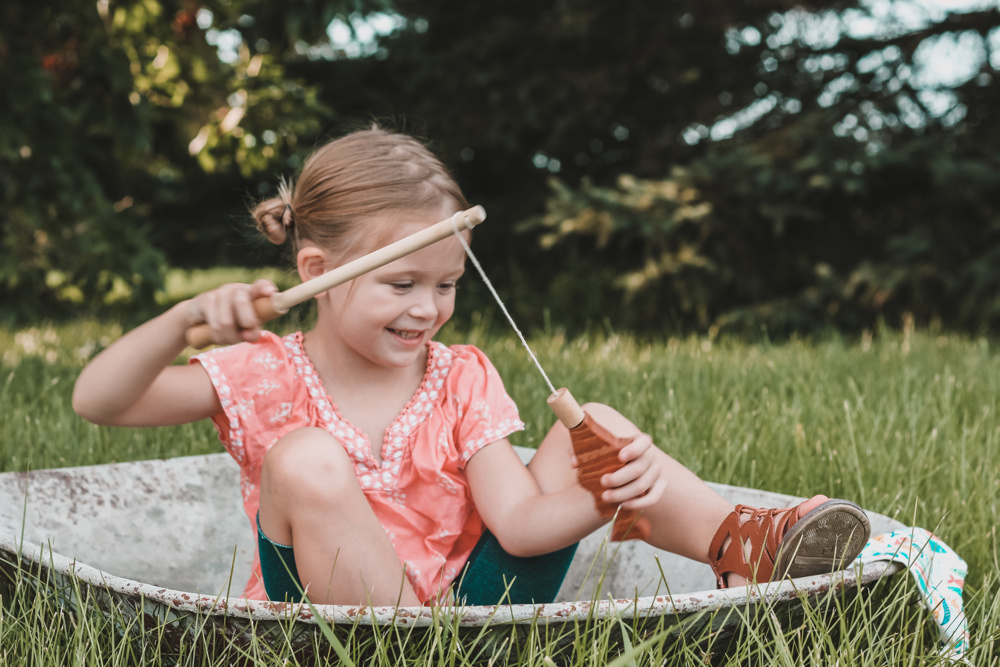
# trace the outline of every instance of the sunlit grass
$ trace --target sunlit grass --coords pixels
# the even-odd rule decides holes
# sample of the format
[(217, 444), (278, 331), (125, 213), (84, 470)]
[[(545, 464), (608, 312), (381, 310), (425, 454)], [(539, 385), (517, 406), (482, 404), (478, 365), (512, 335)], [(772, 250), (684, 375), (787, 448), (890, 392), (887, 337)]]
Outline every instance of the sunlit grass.
[(281, 291), (299, 283), (298, 277), (291, 272), (273, 268), (260, 268), (252, 270), (240, 267), (223, 267), (203, 270), (171, 270), (167, 272), (163, 291), (156, 296), (159, 304), (168, 304), (183, 299), (189, 298), (208, 290), (229, 282), (252, 282), (259, 279), (268, 279), (275, 283)]
[[(604, 332), (568, 340), (557, 332), (531, 337), (532, 347), (556, 386), (568, 386), (579, 400), (611, 403), (650, 433), (660, 446), (708, 480), (798, 495), (821, 493), (855, 499), (868, 508), (934, 531), (970, 563), (966, 590), (975, 665), (1000, 663), (1000, 588), (996, 533), (1000, 469), (1000, 363), (992, 340), (926, 332), (879, 332), (872, 338), (793, 341), (777, 345), (691, 338), (648, 341)], [(443, 664), (600, 665), (619, 656), (621, 664), (701, 664), (708, 657), (720, 664), (910, 665), (935, 663), (933, 634), (910, 589), (903, 587), (889, 607), (857, 602), (863, 623), (841, 628), (838, 613), (813, 613), (791, 628), (761, 612), (747, 617), (742, 635), (727, 655), (707, 655), (703, 636), (677, 646), (636, 637), (632, 647), (611, 622), (584, 630), (567, 645), (553, 645), (540, 628), (519, 644), (464, 644), (446, 617), (427, 638), (402, 637), (398, 630), (351, 639), (344, 645), (355, 664)], [(86, 320), (0, 332), (0, 472), (218, 452), (222, 449), (209, 423), (159, 429), (114, 429), (91, 426), (72, 413), (70, 396), (74, 379), (88, 359), (122, 333), (118, 325)], [(0, 664), (168, 664), (160, 649), (161, 628), (126, 633), (95, 610), (69, 615), (54, 596), (29, 596), (23, 587), (5, 591), (0, 611)], [(441, 334), (445, 342), (472, 342), (484, 349), (498, 368), (528, 427), (514, 444), (536, 446), (553, 420), (545, 402), (548, 389), (515, 338), (484, 325), (455, 323)], [(242, 658), (262, 664), (281, 664), (296, 657), (252, 646)], [(227, 660), (191, 648), (176, 664), (228, 664)], [(281, 332), (296, 326), (295, 321), (278, 321)]]

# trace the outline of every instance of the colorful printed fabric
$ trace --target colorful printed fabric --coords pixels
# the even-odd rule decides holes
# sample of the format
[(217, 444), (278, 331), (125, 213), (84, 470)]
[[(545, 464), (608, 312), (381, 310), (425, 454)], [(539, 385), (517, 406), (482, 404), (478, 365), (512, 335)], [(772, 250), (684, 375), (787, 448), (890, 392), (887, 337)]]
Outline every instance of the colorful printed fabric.
[(922, 600), (930, 611), (938, 627), (943, 656), (963, 661), (969, 646), (968, 624), (963, 609), (963, 585), (968, 570), (966, 562), (942, 540), (923, 528), (911, 527), (872, 537), (858, 557), (858, 561), (863, 562), (889, 560), (901, 563), (906, 566), (912, 575), (921, 593)]

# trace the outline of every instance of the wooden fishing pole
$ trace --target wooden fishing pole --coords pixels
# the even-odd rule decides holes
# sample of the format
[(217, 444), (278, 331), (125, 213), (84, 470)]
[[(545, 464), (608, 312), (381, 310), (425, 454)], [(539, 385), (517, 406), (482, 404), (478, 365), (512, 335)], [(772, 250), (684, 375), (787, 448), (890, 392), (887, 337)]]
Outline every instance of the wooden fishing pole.
[(569, 431), (574, 453), (578, 461), (577, 476), (579, 484), (593, 495), (596, 509), (605, 518), (616, 517), (612, 529), (611, 539), (616, 542), (625, 539), (646, 539), (651, 531), (651, 522), (638, 511), (621, 508), (616, 504), (603, 501), (600, 497), (606, 489), (600, 482), (603, 475), (614, 472), (623, 466), (618, 459), (618, 452), (632, 440), (614, 435), (595, 421), (580, 405), (566, 388), (560, 388), (548, 397), (547, 402), (560, 421)]
[(603, 518), (615, 517), (611, 538), (615, 540), (647, 538), (651, 531), (651, 523), (639, 510), (627, 510), (616, 504), (603, 501), (601, 497), (606, 488), (600, 483), (603, 475), (617, 471), (623, 465), (618, 459), (618, 452), (629, 443), (631, 439), (617, 437), (596, 422), (580, 405), (566, 388), (556, 389), (550, 380), (483, 269), (468, 243), (459, 236), (459, 240), (473, 264), (552, 393), (546, 401), (562, 424), (568, 429), (577, 463), (577, 477), (580, 484), (593, 495), (596, 508)]
[[(304, 302), (321, 293), (459, 232), (471, 229), (485, 220), (486, 214), (483, 206), (474, 206), (395, 242), (286, 290), (253, 300), (253, 308), (262, 322), (270, 321), (286, 313), (294, 306)], [(212, 343), (212, 328), (205, 323), (188, 328), (186, 335), (187, 344), (196, 349), (203, 348)]]

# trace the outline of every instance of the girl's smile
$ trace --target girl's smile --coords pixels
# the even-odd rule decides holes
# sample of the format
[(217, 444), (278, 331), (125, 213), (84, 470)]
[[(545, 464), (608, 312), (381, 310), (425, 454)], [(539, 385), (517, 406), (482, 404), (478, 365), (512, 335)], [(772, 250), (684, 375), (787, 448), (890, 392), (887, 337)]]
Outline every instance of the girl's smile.
[(404, 331), (390, 328), (389, 331), (404, 339), (409, 340), (415, 339), (422, 335), (422, 332), (418, 331)]

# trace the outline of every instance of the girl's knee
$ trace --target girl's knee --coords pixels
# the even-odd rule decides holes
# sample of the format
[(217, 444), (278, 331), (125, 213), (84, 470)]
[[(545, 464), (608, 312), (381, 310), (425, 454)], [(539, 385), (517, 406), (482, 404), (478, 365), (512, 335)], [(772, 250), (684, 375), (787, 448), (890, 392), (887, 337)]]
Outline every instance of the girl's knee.
[(608, 416), (625, 419), (619, 412), (610, 406), (602, 403), (594, 402), (588, 402), (583, 404), (583, 410), (595, 418), (602, 416)]
[(639, 432), (638, 427), (630, 420), (613, 408), (605, 404), (593, 402), (583, 404), (583, 408), (596, 422), (615, 435), (619, 437), (626, 437), (633, 436)]
[(323, 429), (312, 427), (304, 427), (291, 432), (279, 439), (265, 454), (262, 469), (262, 492), (264, 486), (276, 486), (302, 493), (321, 492), (335, 488), (344, 483), (356, 482), (353, 465), (348, 454), (339, 441)]

